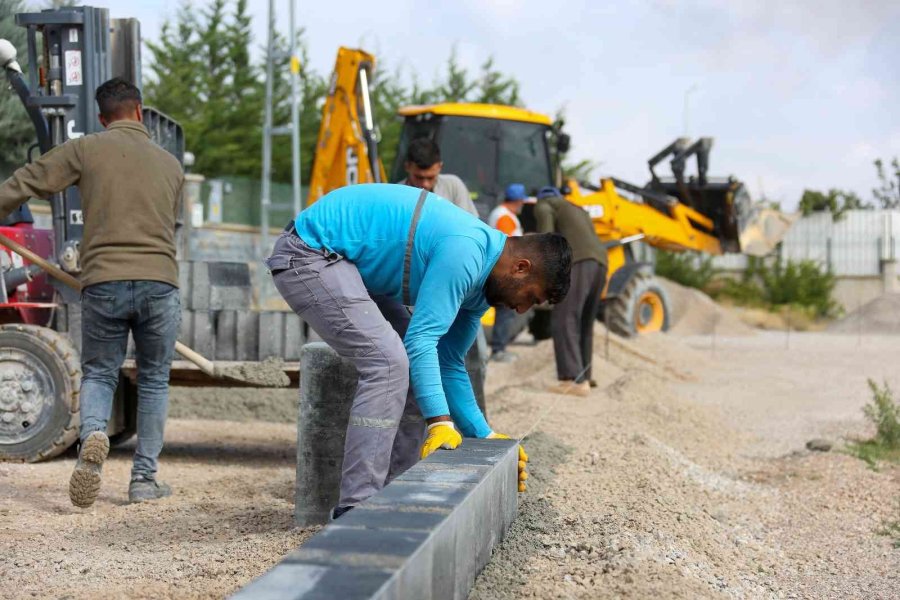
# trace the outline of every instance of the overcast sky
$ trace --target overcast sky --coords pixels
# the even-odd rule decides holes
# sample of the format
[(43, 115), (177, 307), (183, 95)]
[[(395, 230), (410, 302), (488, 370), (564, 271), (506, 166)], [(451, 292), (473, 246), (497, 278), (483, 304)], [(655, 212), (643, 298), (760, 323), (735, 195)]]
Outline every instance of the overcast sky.
[[(804, 188), (845, 187), (869, 199), (876, 180), (873, 159), (900, 155), (900, 0), (731, 1), (693, 0), (649, 0), (640, 2), (472, 0), (426, 3), (409, 0), (357, 1), (298, 3), (298, 24), (306, 29), (312, 67), (323, 74), (331, 70), (338, 45), (361, 46), (392, 67), (399, 66), (429, 82), (442, 68), (454, 44), (463, 65), (475, 69), (491, 54), (499, 70), (520, 80), (526, 107), (550, 114), (565, 106), (575, 159), (588, 158), (602, 163), (599, 172), (642, 183), (646, 180), (646, 159), (685, 131), (685, 99), (688, 95), (687, 135), (716, 137), (709, 173), (716, 175), (734, 174), (747, 182), (756, 198), (762, 192), (792, 208)], [(113, 17), (139, 17), (145, 39), (155, 39), (165, 19), (173, 16), (181, 0), (94, 1), (90, 4), (111, 7)], [(266, 0), (251, 0), (257, 46), (265, 43)], [(277, 0), (278, 25), (287, 32), (288, 0)]]

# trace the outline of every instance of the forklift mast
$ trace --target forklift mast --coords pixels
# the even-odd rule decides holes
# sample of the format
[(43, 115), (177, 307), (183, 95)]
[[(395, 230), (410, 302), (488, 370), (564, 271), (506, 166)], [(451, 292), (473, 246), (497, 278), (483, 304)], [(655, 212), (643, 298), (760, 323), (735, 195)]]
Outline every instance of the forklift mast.
[[(42, 154), (70, 140), (104, 130), (98, 118), (94, 95), (96, 87), (117, 76), (141, 88), (140, 26), (136, 19), (110, 19), (108, 9), (82, 6), (16, 14), (16, 23), (26, 29), (27, 72), (21, 73), (6, 68), (7, 77), (25, 107), (35, 129), (38, 150)], [(52, 259), (65, 271), (75, 274), (81, 272), (80, 247), (84, 229), (81, 197), (77, 187), (73, 186), (50, 197), (52, 225)], [(182, 162), (184, 153), (184, 139), (180, 125), (154, 109), (144, 108), (143, 117), (151, 138)], [(80, 347), (77, 310), (78, 296), (66, 286), (52, 281), (65, 308), (56, 312), (56, 330), (70, 333), (76, 347)], [(10, 226), (34, 222), (26, 206), (2, 225)]]

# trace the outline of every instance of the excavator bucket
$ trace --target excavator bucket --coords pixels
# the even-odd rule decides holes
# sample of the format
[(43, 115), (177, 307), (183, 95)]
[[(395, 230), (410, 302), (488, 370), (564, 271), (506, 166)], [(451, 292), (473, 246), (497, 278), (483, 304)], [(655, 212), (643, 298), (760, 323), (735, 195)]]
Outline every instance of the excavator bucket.
[[(786, 234), (795, 218), (773, 209), (765, 209), (754, 205), (745, 185), (735, 178), (707, 178), (708, 159), (713, 142), (713, 138), (700, 138), (694, 143), (685, 138), (679, 138), (648, 161), (652, 178), (646, 188), (673, 198), (703, 214), (712, 221), (713, 227), (708, 233), (718, 238), (723, 252), (762, 256), (771, 252)], [(660, 178), (656, 174), (653, 167), (670, 155), (673, 177)], [(698, 174), (685, 179), (686, 160), (692, 156), (696, 156)]]

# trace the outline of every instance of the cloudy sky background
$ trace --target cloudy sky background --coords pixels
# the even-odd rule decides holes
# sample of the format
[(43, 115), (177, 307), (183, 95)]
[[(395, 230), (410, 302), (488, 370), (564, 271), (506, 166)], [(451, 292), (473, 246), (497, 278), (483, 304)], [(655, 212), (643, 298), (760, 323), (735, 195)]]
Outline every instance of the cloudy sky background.
[[(872, 160), (900, 155), (900, 35), (900, 2), (895, 0), (737, 1), (687, 0), (651, 0), (627, 2), (508, 0), (457, 0), (440, 8), (409, 0), (313, 2), (298, 0), (298, 25), (305, 28), (313, 70), (330, 72), (338, 45), (360, 46), (374, 53), (384, 63), (428, 82), (440, 71), (455, 44), (461, 64), (474, 70), (491, 54), (498, 69), (519, 79), (526, 107), (549, 114), (565, 106), (575, 159), (587, 158), (602, 163), (597, 175), (613, 175), (642, 184), (646, 179), (646, 159), (685, 131), (685, 97), (688, 90), (687, 135), (716, 137), (710, 169), (712, 175), (738, 175), (754, 192), (794, 207), (803, 189), (850, 188), (868, 200), (877, 181)], [(113, 17), (139, 17), (145, 39), (156, 38), (165, 19), (175, 16), (180, 0), (142, 0), (131, 2), (96, 0), (90, 4), (111, 7)], [(266, 0), (251, 0), (257, 48), (265, 44)], [(277, 0), (278, 24), (287, 32), (288, 0)]]

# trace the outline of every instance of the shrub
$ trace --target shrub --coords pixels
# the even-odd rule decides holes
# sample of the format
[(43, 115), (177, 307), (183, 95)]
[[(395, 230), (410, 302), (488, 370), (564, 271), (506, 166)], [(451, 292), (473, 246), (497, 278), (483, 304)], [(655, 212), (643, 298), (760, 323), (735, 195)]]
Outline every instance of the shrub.
[(900, 404), (894, 401), (892, 392), (886, 381), (881, 388), (875, 381), (869, 379), (868, 384), (873, 396), (872, 401), (863, 408), (864, 414), (876, 426), (876, 433), (874, 437), (868, 440), (852, 442), (849, 446), (851, 452), (874, 467), (879, 460), (887, 460), (900, 463)]
[(656, 263), (655, 270), (657, 274), (668, 279), (685, 286), (705, 290), (716, 275), (716, 270), (713, 266), (711, 257), (692, 252), (672, 252), (660, 250), (656, 254)]
[(772, 269), (763, 268), (760, 273), (767, 302), (776, 305), (792, 304), (813, 309), (817, 316), (823, 317), (832, 314), (838, 306), (830, 297), (836, 283), (834, 275), (826, 270), (822, 270), (814, 261), (805, 260), (797, 262), (788, 261), (785, 265), (778, 261)]

